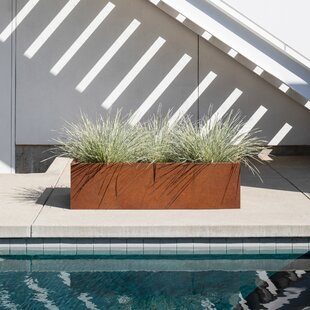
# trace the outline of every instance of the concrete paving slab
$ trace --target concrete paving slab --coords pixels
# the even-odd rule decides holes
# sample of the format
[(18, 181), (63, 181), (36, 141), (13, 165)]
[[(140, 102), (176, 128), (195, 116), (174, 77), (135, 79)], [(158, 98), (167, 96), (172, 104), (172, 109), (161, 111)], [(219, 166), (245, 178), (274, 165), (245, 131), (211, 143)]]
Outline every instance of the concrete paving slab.
[(0, 238), (25, 238), (31, 236), (31, 227), (35, 219), (42, 209), (48, 197), (52, 193), (52, 189), (56, 184), (59, 178), (60, 173), (68, 163), (68, 159), (59, 159), (58, 161), (59, 169), (50, 173), (40, 174), (16, 174), (14, 175), (0, 174)]
[[(130, 210), (69, 210), (69, 195), (70, 191), (69, 166), (65, 168), (46, 204), (32, 226), (32, 237), (53, 237), (94, 238), (98, 237), (109, 238), (178, 238), (225, 237), (295, 237), (310, 236), (310, 199), (288, 178), (281, 176), (277, 171), (281, 169), (293, 171), (299, 159), (290, 157), (290, 159), (275, 159), (272, 167), (265, 165), (260, 165), (262, 182), (246, 170), (242, 169), (241, 210)], [(299, 162), (300, 167), (308, 168), (308, 160), (303, 158)], [(302, 183), (306, 187), (306, 182)]]
[(270, 162), (270, 166), (282, 176), (288, 180), (301, 191), (310, 198), (310, 156), (294, 157), (296, 156), (283, 156), (272, 162)]

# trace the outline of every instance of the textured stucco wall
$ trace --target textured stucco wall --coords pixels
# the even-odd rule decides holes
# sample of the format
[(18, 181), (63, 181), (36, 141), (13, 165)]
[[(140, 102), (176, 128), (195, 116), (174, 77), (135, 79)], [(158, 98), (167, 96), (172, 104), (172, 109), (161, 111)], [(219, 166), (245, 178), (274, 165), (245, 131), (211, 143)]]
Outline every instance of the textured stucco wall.
[(269, 143), (286, 122), (293, 127), (278, 145), (310, 145), (310, 111), (291, 99), (282, 92), (269, 84), (254, 73), (245, 68), (217, 49), (201, 38), (199, 52), (200, 60), (199, 73), (200, 79), (211, 70), (215, 72), (218, 76), (214, 81), (212, 87), (203, 94), (200, 98), (200, 110), (201, 114), (206, 113), (208, 109), (208, 104), (212, 104), (215, 111), (225, 100), (236, 87), (243, 92), (239, 98), (231, 108), (236, 111), (241, 110), (246, 122), (255, 112), (261, 105), (268, 110), (255, 126), (262, 130), (261, 135)]
[[(185, 54), (191, 56), (190, 60), (181, 71), (147, 111), (142, 121), (162, 105), (163, 113), (171, 109), (173, 114), (195, 90), (200, 97), (189, 109), (189, 113), (193, 114), (195, 119), (204, 115), (212, 104), (214, 112), (222, 105), (230, 94), (237, 88), (243, 93), (231, 107), (235, 110), (240, 109), (247, 121), (261, 105), (268, 110), (255, 126), (262, 129), (262, 135), (268, 142), (275, 136), (285, 123), (291, 124), (292, 128), (279, 144), (284, 145), (310, 145), (310, 112), (252, 72), (245, 68), (198, 36), (181, 24), (145, 0), (112, 0), (115, 7), (107, 17), (57, 76), (50, 73), (51, 69), (109, 1), (103, 0), (81, 0), (77, 5), (45, 42), (33, 57), (29, 59), (24, 54), (45, 28), (68, 2), (67, 0), (41, 0), (18, 27), (16, 34), (16, 144), (21, 145), (51, 145), (66, 121), (78, 120), (81, 111), (91, 116), (108, 113), (101, 105), (105, 100), (155, 41), (161, 36), (166, 42), (119, 97), (112, 106), (112, 111), (122, 108), (124, 113), (136, 111)], [(134, 19), (142, 23), (83, 92), (76, 91), (76, 87), (90, 70)], [(10, 73), (10, 42), (0, 43), (1, 67), (0, 78), (2, 91), (1, 126), (10, 119), (2, 113), (8, 114), (11, 108), (10, 98), (11, 94), (10, 85), (12, 77)], [(197, 87), (210, 71), (218, 75), (204, 92)], [(11, 2), (7, 0), (0, 2), (0, 31), (10, 22), (10, 16), (2, 16), (2, 6)], [(17, 11), (24, 7), (28, 0), (18, 0)], [(0, 131), (2, 140), (6, 141), (10, 131)], [(8, 155), (4, 151), (3, 158)], [(10, 128), (6, 123), (4, 128)]]
[[(221, 52), (164, 13), (145, 0), (114, 0), (115, 8), (56, 78), (49, 71), (85, 28), (105, 5), (107, 1), (93, 1), (91, 5), (86, 1), (81, 1), (31, 60), (24, 57), (24, 52), (37, 37), (48, 23), (65, 4), (65, 0), (52, 1), (42, 0), (18, 30), (17, 51), (17, 144), (51, 144), (65, 120), (73, 120), (77, 118), (81, 110), (91, 115), (108, 113), (101, 107), (102, 103), (158, 37), (163, 37), (167, 41), (112, 106), (112, 112), (121, 107), (124, 112), (135, 111), (143, 102), (184, 54), (193, 57), (171, 84), (146, 113), (146, 117), (151, 113), (156, 112), (160, 103), (165, 111), (176, 111), (194, 90), (198, 84), (210, 70), (218, 75), (199, 99), (199, 112), (201, 117), (208, 109), (209, 105), (213, 104), (213, 110), (220, 106), (235, 88), (239, 88), (243, 93), (233, 106), (234, 109), (240, 109), (247, 119), (262, 105), (267, 108), (267, 112), (257, 124), (263, 131), (263, 136), (270, 140), (287, 121), (293, 128), (283, 140), (281, 144), (310, 144), (310, 113), (304, 108)], [(134, 18), (142, 23), (133, 34), (119, 50), (83, 93), (78, 92), (75, 88), (87, 73), (115, 41)], [(196, 102), (189, 111), (197, 118), (198, 106)], [(18, 6), (22, 6), (24, 1), (20, 1)]]

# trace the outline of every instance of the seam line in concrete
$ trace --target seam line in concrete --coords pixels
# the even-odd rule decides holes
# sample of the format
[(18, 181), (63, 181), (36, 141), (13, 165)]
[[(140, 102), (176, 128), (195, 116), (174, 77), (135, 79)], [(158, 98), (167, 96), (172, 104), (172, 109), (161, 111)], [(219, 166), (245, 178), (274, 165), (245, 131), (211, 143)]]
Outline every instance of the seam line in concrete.
[(284, 179), (296, 189), (302, 194), (309, 200), (310, 200), (310, 197), (303, 191), (298, 187), (291, 181), (276, 169), (273, 167), (272, 166), (270, 163), (266, 162), (267, 165), (280, 176)]
[(59, 175), (56, 181), (52, 186), (52, 190), (50, 192), (47, 196), (42, 205), (42, 206), (39, 211), (37, 215), (34, 219), (30, 226), (30, 238), (34, 237), (33, 236), (33, 226), (41, 213), (46, 204), (48, 200), (51, 196), (54, 191), (54, 190), (59, 182), (59, 181), (65, 170), (70, 163), (69, 159), (68, 161), (65, 166), (64, 166), (59, 174)]

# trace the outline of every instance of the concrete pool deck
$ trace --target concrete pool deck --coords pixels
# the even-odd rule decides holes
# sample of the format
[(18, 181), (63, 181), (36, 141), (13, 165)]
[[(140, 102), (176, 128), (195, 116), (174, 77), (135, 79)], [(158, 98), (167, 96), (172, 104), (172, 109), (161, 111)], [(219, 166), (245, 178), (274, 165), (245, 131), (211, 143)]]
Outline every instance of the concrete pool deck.
[(241, 180), (241, 209), (227, 210), (155, 210), (151, 211), (135, 210), (69, 210), (70, 196), (70, 180), (69, 176), (70, 166), (70, 160), (63, 158), (57, 158), (45, 174), (30, 174), (0, 175), (0, 238), (246, 238), (257, 237), (261, 238), (270, 237), (310, 237), (310, 156), (296, 157), (277, 157), (272, 161), (259, 166), (263, 183), (246, 169), (242, 169)]

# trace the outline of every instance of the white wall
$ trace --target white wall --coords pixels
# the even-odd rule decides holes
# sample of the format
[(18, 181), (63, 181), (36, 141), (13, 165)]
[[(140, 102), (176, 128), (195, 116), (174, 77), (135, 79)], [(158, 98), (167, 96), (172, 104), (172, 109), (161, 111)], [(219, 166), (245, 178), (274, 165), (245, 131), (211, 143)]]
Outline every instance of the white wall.
[[(95, 0), (89, 5), (89, 0), (81, 0), (59, 27), (47, 39), (35, 55), (29, 59), (24, 53), (40, 35), (47, 25), (66, 4), (68, 0), (41, 0), (20, 25), (17, 30), (16, 65), (16, 144), (21, 145), (51, 145), (66, 121), (76, 121), (82, 111), (91, 116), (109, 113), (102, 104), (155, 41), (160, 37), (166, 40), (164, 44), (113, 104), (110, 110), (114, 113), (118, 109), (122, 108), (124, 112), (137, 111), (157, 89), (163, 91), (147, 109), (142, 121), (162, 107), (163, 113), (171, 109), (173, 114), (182, 106), (193, 93), (201, 98), (190, 103), (188, 111), (196, 119), (204, 115), (212, 104), (213, 112), (224, 105), (231, 94), (238, 89), (242, 92), (240, 96), (232, 106), (235, 111), (240, 109), (247, 122), (263, 106), (267, 111), (260, 119), (256, 119), (255, 127), (262, 128), (262, 136), (269, 143), (286, 123), (293, 127), (278, 143), (282, 145), (310, 145), (310, 112), (302, 106), (252, 72), (242, 66), (233, 59), (145, 0), (111, 0), (115, 5), (114, 9), (57, 76), (50, 73), (51, 69), (101, 10), (106, 6), (108, 0)], [(76, 87), (94, 65), (110, 48), (123, 31), (135, 18), (141, 22), (139, 27), (98, 74), (84, 92), (77, 91)], [(3, 102), (0, 115), (8, 114), (6, 102), (10, 101), (12, 76), (8, 70), (0, 79), (3, 95)], [(191, 58), (181, 71), (177, 73), (171, 84), (161, 84), (163, 80), (185, 54)], [(217, 76), (204, 92), (200, 84), (211, 71)], [(18, 11), (26, 4), (28, 0), (18, 0)], [(11, 58), (1, 53), (3, 65)], [(10, 21), (1, 18), (1, 30)], [(7, 43), (0, 43), (0, 52), (5, 50)], [(10, 130), (5, 131), (4, 138), (9, 140)], [(4, 160), (8, 153), (0, 153), (0, 160)]]
[[(84, 111), (91, 116), (108, 113), (101, 105), (159, 36), (167, 41), (119, 97), (111, 107), (112, 112), (122, 108), (124, 112), (135, 111), (140, 107), (168, 73), (186, 53), (191, 59), (173, 81), (147, 111), (142, 120), (144, 120), (162, 104), (164, 113), (170, 109), (174, 112), (182, 105), (206, 75), (212, 70), (218, 76), (201, 96), (200, 100), (192, 105), (188, 112), (192, 113), (197, 119), (199, 110), (201, 115), (207, 111), (211, 104), (216, 110), (236, 87), (244, 92), (232, 108), (240, 108), (247, 120), (262, 105), (269, 110), (257, 124), (259, 128), (262, 123), (263, 135), (269, 141), (280, 130), (285, 123), (289, 123), (294, 128), (280, 143), (285, 144), (310, 144), (310, 111), (290, 99), (284, 94), (203, 40), (200, 40), (198, 54), (198, 36), (147, 1), (143, 0), (113, 0), (115, 7), (111, 13), (61, 72), (57, 76), (51, 75), (50, 70), (102, 8), (107, 4), (107, 0), (98, 0), (89, 5), (88, 1), (81, 1), (62, 24), (31, 59), (25, 57), (24, 52), (38, 36), (47, 24), (68, 1), (62, 0), (52, 1), (42, 0), (37, 7), (18, 30), (17, 51), (17, 144), (51, 144), (66, 120), (73, 121), (79, 117), (80, 111)], [(74, 88), (86, 74), (110, 47), (134, 18), (142, 22), (134, 33), (119, 50), (82, 94)], [(25, 0), (21, 0), (18, 5), (22, 6)], [(199, 69), (197, 68), (199, 54)]]
[(271, 33), (275, 36), (301, 53), (305, 56), (310, 59), (309, 28), (309, 24), (310, 0), (230, 0), (224, 0), (224, 1), (256, 23)]
[[(14, 149), (12, 145), (14, 141), (14, 132), (12, 132), (12, 111), (15, 109), (12, 101), (12, 92), (11, 85), (13, 77), (11, 73), (12, 67), (12, 40), (8, 39), (5, 43), (0, 42), (0, 173), (10, 173), (14, 164)], [(11, 22), (12, 8), (11, 0), (0, 0), (0, 29), (4, 28)]]

